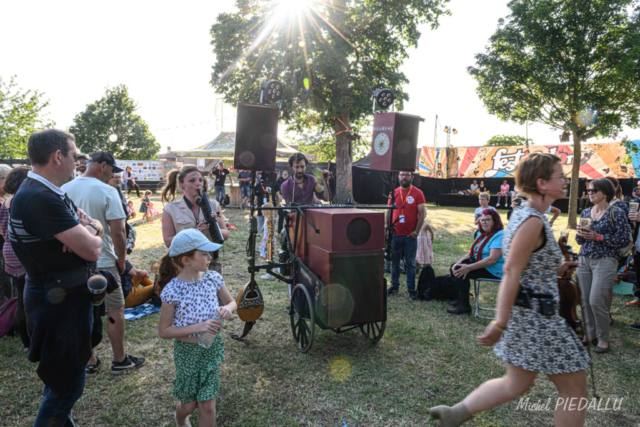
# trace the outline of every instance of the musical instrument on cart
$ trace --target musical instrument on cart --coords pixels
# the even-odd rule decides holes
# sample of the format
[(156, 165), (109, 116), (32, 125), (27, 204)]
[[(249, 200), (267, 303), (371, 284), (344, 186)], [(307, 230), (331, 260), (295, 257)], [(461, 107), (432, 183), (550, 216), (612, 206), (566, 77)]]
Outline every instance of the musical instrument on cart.
[[(287, 308), (293, 339), (301, 353), (311, 350), (317, 327), (341, 334), (356, 328), (372, 343), (378, 342), (384, 334), (387, 317), (386, 282), (384, 276), (384, 213), (351, 206), (295, 206), (290, 207), (261, 207), (262, 211), (286, 211), (283, 239), (279, 252), (281, 262), (271, 262), (258, 266), (254, 264), (255, 256), (255, 229), (251, 228), (248, 257), (250, 261), (249, 270), (253, 277), (255, 272), (262, 269), (278, 279), (288, 284), (290, 304)], [(241, 338), (236, 334), (233, 338)]]

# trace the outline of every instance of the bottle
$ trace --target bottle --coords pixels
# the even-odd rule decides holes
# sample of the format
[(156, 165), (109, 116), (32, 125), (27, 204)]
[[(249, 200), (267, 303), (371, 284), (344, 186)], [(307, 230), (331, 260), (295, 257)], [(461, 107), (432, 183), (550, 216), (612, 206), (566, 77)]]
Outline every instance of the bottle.
[[(208, 333), (202, 333), (198, 342), (198, 344), (202, 347), (207, 349), (210, 348), (214, 341), (216, 336), (212, 334)], [(224, 319), (218, 316), (217, 312), (214, 317), (214, 320), (218, 320), (222, 326)]]

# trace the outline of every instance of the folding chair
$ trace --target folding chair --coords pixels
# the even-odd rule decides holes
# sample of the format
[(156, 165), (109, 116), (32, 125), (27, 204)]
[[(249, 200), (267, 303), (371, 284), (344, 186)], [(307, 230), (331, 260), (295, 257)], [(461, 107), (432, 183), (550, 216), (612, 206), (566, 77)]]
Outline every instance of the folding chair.
[(480, 315), (478, 312), (482, 310), (487, 311), (496, 311), (495, 309), (479, 307), (479, 303), (480, 283), (483, 282), (495, 282), (500, 283), (502, 279), (482, 278), (473, 278), (474, 284), (475, 306), (475, 316), (485, 319), (493, 320), (495, 317), (488, 317)]

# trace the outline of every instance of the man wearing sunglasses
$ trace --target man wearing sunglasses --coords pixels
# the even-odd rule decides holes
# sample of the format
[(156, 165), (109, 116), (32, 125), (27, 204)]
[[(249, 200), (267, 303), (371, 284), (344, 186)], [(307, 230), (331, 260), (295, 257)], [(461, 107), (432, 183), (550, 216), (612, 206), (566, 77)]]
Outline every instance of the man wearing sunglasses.
[(85, 154), (79, 153), (77, 157), (76, 173), (76, 177), (77, 176), (83, 175), (86, 171), (87, 170), (88, 158)]

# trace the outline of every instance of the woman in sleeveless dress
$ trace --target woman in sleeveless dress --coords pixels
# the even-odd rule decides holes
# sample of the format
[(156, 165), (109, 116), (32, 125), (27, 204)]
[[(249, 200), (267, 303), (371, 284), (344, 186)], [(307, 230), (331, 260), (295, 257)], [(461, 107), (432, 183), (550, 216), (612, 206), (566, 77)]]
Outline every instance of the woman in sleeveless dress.
[[(167, 183), (162, 192), (162, 201), (165, 203), (162, 222), (163, 240), (168, 249), (173, 239), (177, 233), (184, 229), (195, 228), (199, 230), (210, 240), (209, 225), (205, 221), (204, 216), (197, 202), (198, 190), (204, 192), (205, 176), (195, 165), (185, 165), (178, 171), (171, 171), (168, 176)], [(220, 215), (214, 217), (218, 224), (224, 241), (228, 239), (229, 233), (224, 217)], [(213, 253), (209, 269), (222, 274), (222, 267), (218, 259), (217, 253)], [(221, 210), (219, 203), (210, 199), (211, 210), (214, 215)], [(178, 201), (174, 201), (178, 187), (185, 193)]]
[[(570, 427), (584, 425), (586, 405), (578, 406), (580, 399), (587, 397), (586, 372), (590, 360), (578, 336), (558, 313), (559, 301), (557, 277), (577, 266), (576, 262), (563, 262), (562, 253), (543, 214), (553, 201), (565, 196), (567, 183), (560, 160), (556, 155), (546, 154), (531, 154), (516, 167), (516, 187), (529, 196), (528, 202), (514, 210), (503, 238), (503, 250), (506, 260), (498, 297), (496, 318), (476, 340), (482, 346), (495, 346), (494, 353), (507, 363), (506, 376), (485, 382), (454, 407), (440, 406), (429, 409), (431, 416), (440, 420), (440, 426), (459, 426), (476, 414), (511, 401), (528, 391), (538, 374), (546, 374), (558, 389), (559, 397), (575, 404), (557, 405), (554, 420), (556, 426)], [(527, 292), (547, 295), (554, 303), (553, 314), (541, 314), (539, 298), (530, 297), (531, 309), (515, 304), (521, 289)]]

